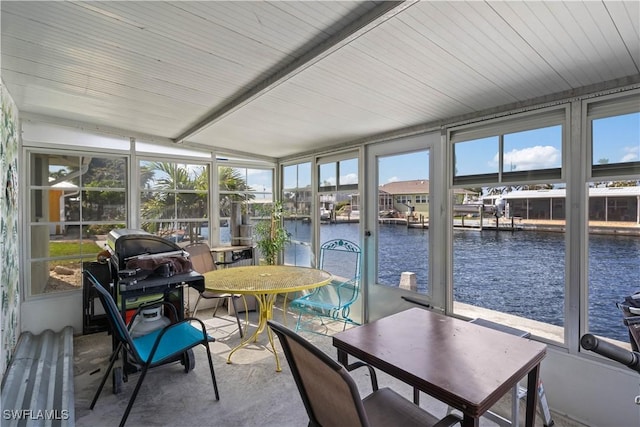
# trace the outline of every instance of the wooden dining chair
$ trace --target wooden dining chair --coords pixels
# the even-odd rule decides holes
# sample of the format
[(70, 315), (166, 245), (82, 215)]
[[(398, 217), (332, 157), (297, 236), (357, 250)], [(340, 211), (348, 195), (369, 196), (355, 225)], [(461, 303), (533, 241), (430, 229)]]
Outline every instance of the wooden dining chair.
[(304, 338), (277, 322), (269, 320), (268, 324), (272, 331), (278, 336), (309, 418), (309, 426), (314, 427), (351, 426), (386, 426), (428, 426), (439, 427), (452, 426), (461, 422), (460, 416), (451, 414), (439, 419), (389, 388), (378, 389), (375, 375), (371, 375), (373, 392), (362, 400), (356, 384), (346, 369)]

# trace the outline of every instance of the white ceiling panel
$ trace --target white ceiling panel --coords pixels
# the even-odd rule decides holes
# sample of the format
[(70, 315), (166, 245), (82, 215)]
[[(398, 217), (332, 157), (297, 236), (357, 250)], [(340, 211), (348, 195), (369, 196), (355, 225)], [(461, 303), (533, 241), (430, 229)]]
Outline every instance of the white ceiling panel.
[(607, 2), (603, 5), (607, 14), (610, 18), (611, 24), (606, 32), (607, 40), (615, 39), (615, 33), (617, 32), (628, 53), (628, 58), (624, 55), (623, 50), (617, 44), (613, 44), (611, 48), (615, 50), (616, 55), (620, 55), (623, 61), (629, 60), (634, 63), (630, 66), (637, 71), (640, 67), (640, 2), (636, 1)]
[(136, 1), (39, 2), (1, 1), (2, 78), (21, 112), (40, 114), (162, 137), (279, 158), (425, 124), (523, 103), (534, 99), (614, 81), (640, 82), (640, 1), (481, 2), (267, 1), (192, 1), (158, 2)]

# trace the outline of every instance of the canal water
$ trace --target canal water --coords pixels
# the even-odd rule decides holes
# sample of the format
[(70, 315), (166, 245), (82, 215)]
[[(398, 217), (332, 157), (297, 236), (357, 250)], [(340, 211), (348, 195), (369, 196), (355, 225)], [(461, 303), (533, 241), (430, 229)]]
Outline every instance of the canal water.
[[(454, 300), (559, 326), (564, 324), (565, 233), (527, 231), (509, 232), (454, 230)], [(632, 236), (608, 235), (589, 235), (589, 329), (592, 333), (626, 342), (630, 339), (616, 303), (622, 301), (624, 297), (640, 290), (640, 238)], [(379, 283), (396, 286), (402, 272), (409, 271), (416, 273), (419, 292), (427, 292), (428, 267), (427, 263), (429, 231), (400, 225), (381, 225), (379, 229), (380, 254)], [(358, 242), (358, 223), (341, 223), (321, 225), (321, 242), (338, 237)], [(297, 221), (286, 224), (289, 231), (302, 240), (309, 241), (310, 224)], [(285, 259), (309, 259), (309, 247), (294, 245), (285, 254)]]

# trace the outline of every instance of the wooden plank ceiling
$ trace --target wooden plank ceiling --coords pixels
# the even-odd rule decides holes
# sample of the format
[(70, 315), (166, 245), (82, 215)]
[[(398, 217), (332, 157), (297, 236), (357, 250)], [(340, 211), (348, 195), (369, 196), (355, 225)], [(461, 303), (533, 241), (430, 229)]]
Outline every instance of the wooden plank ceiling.
[(640, 82), (640, 2), (478, 2), (346, 2), (304, 1), (272, 2), (148, 2), (144, 1), (48, 2), (1, 1), (1, 76), (21, 112), (50, 116), (204, 145), (279, 158), (391, 133), (431, 123), (613, 81)]

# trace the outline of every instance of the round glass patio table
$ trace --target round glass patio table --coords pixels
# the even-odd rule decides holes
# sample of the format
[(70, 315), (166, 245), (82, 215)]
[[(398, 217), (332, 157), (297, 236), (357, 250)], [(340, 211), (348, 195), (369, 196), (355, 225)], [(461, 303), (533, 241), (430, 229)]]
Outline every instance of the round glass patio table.
[(276, 371), (281, 372), (280, 362), (274, 345), (273, 336), (267, 325), (267, 321), (272, 318), (274, 305), (277, 295), (316, 288), (330, 283), (333, 275), (323, 270), (305, 267), (278, 265), (266, 265), (264, 266), (247, 266), (226, 268), (207, 272), (203, 274), (205, 281), (205, 288), (212, 292), (254, 295), (258, 303), (259, 317), (258, 326), (252, 335), (244, 338), (239, 345), (232, 349), (227, 358), (227, 363), (231, 363), (231, 357), (236, 351), (252, 342), (256, 342), (259, 335), (266, 329), (270, 345), (276, 361)]

